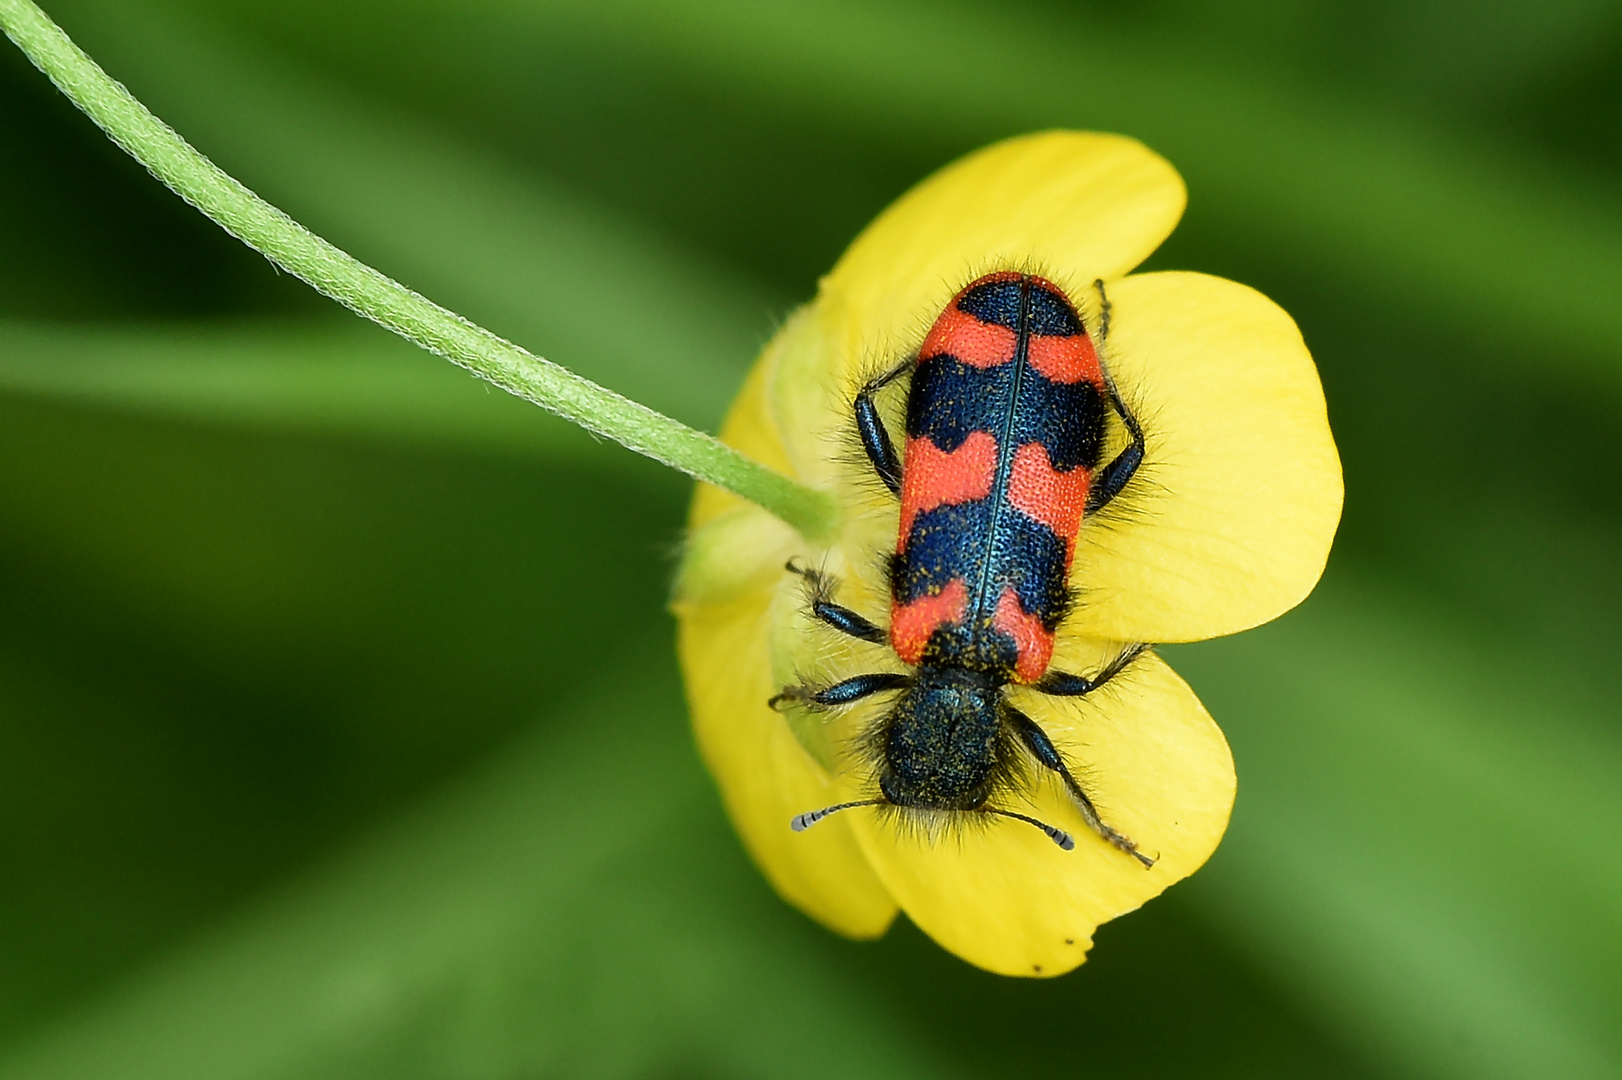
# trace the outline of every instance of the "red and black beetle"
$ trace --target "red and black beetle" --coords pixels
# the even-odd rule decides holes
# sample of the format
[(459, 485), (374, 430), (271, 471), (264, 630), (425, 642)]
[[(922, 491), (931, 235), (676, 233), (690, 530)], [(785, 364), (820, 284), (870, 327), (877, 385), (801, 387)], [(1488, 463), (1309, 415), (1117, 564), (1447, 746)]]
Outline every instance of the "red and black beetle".
[[(869, 672), (824, 687), (788, 686), (770, 702), (835, 708), (881, 692), (898, 692), (894, 705), (863, 739), (876, 767), (879, 796), (798, 815), (791, 824), (798, 831), (851, 806), (874, 805), (916, 810), (989, 813), (1030, 822), (1068, 851), (1075, 843), (1065, 831), (992, 803), (1009, 788), (1028, 754), (1062, 779), (1091, 829), (1148, 867), (1136, 844), (1104, 823), (1084, 789), (1042, 728), (1005, 699), (1010, 682), (1062, 697), (1090, 694), (1122, 671), (1148, 647), (1132, 645), (1091, 677), (1049, 670), (1055, 632), (1073, 601), (1067, 581), (1081, 522), (1120, 494), (1144, 462), (1145, 442), (1141, 425), (1124, 403), (1076, 309), (1058, 286), (1034, 275), (1003, 271), (976, 279), (957, 294), (934, 324), (916, 355), (864, 385), (854, 399), (854, 423), (867, 457), (882, 483), (900, 499), (900, 527), (890, 566), (892, 605), (889, 631), (832, 600), (836, 583), (821, 571), (788, 565), (810, 583), (812, 615), (851, 637), (892, 647), (914, 673)], [(877, 410), (876, 394), (908, 374), (905, 457), (899, 457)], [(1116, 457), (1100, 467), (1110, 409), (1119, 416), (1131, 439)], [(1108, 339), (1108, 305), (1100, 282), (1099, 342)]]

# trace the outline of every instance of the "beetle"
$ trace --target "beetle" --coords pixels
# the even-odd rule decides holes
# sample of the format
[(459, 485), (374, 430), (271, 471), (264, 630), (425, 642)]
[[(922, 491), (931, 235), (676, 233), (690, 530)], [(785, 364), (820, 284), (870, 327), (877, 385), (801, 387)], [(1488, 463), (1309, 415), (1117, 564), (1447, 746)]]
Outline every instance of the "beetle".
[[(1115, 679), (1149, 648), (1131, 644), (1092, 676), (1050, 670), (1055, 633), (1074, 601), (1068, 578), (1082, 521), (1120, 495), (1145, 461), (1143, 426), (1125, 404), (1081, 317), (1061, 287), (1032, 274), (1006, 270), (979, 277), (960, 290), (937, 318), (917, 353), (862, 385), (853, 402), (854, 429), (876, 477), (900, 501), (900, 524), (888, 567), (892, 601), (888, 630), (833, 600), (838, 584), (829, 574), (790, 561), (786, 569), (806, 580), (811, 616), (847, 636), (892, 648), (912, 673), (872, 672), (824, 686), (791, 685), (769, 700), (772, 707), (836, 708), (886, 691), (897, 695), (891, 708), (860, 741), (876, 765), (878, 796), (796, 815), (790, 826), (800, 832), (834, 813), (857, 806), (888, 806), (908, 811), (992, 814), (1033, 824), (1066, 851), (1074, 848), (1073, 837), (1052, 825), (994, 804), (999, 795), (1015, 786), (1029, 756), (1060, 778), (1087, 824), (1103, 839), (1149, 868), (1155, 861), (1109, 825), (1046, 733), (1007, 699), (1011, 683), (1061, 697), (1084, 697)], [(898, 454), (877, 406), (879, 392), (908, 375), (904, 456)], [(1101, 461), (1110, 410), (1120, 418), (1131, 440), (1110, 462)], [(1100, 280), (1099, 343), (1107, 341), (1110, 308)]]

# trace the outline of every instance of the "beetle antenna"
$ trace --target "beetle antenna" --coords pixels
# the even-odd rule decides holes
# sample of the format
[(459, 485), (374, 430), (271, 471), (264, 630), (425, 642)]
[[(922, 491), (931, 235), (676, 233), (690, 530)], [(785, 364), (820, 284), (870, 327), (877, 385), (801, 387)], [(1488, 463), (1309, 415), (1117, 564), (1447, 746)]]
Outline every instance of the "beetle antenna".
[(867, 799), (833, 805), (819, 810), (798, 814), (791, 821), (791, 829), (796, 832), (802, 832), (831, 815), (844, 810), (855, 807), (881, 804), (886, 800), (880, 799)]
[(1051, 839), (1057, 846), (1066, 851), (1072, 850), (1075, 846), (1074, 841), (1069, 833), (1029, 816), (1015, 812), (989, 808), (984, 808), (984, 812), (1021, 821), (1036, 827)]

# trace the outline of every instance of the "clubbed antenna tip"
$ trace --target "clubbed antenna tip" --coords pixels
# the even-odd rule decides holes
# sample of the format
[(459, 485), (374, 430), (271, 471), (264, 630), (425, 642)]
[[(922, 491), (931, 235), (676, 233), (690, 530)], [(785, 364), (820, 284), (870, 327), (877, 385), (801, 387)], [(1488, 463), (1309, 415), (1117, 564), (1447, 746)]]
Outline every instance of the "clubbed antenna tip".
[(1036, 827), (1064, 851), (1072, 851), (1075, 846), (1074, 838), (1067, 832), (1027, 815), (1009, 811), (987, 808), (985, 812), (1021, 821)]
[(866, 799), (838, 804), (814, 811), (798, 814), (790, 821), (791, 829), (796, 832), (802, 832), (831, 815), (849, 808), (870, 805), (879, 805), (884, 800), (876, 799)]

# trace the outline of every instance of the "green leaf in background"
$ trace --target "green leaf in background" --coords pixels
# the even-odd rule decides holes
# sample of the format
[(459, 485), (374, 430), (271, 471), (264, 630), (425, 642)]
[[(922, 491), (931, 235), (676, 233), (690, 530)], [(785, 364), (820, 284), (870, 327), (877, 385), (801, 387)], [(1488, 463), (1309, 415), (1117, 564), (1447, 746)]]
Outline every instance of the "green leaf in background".
[(488, 450), (555, 460), (576, 456), (596, 458), (605, 447), (568, 423), (537, 414), (533, 406), (489, 388), (384, 331), (362, 325), (260, 323), (230, 326), (148, 326), (137, 329), (67, 328), (0, 322), (0, 387), (7, 393), (224, 425), (365, 436), (396, 442)]
[(1203, 881), (1212, 913), (1353, 1039), (1378, 1045), (1425, 1076), (1605, 1076), (1622, 1056), (1614, 1006), (1622, 997), (1622, 886), (1622, 797), (1613, 781), (1622, 767), (1622, 741), (1607, 703), (1556, 689), (1540, 678), (1518, 679), (1501, 661), (1516, 651), (1516, 640), (1460, 631), (1436, 612), (1353, 572), (1341, 572), (1289, 624), (1200, 649), (1173, 650), (1175, 661), (1227, 723), (1236, 754), (1245, 764), (1243, 801), (1223, 855)]
[(1171, 157), (1191, 182), (1190, 218), (1156, 261), (1245, 279), (1286, 304), (1319, 358), (1349, 480), (1344, 532), (1320, 594), (1273, 628), (1168, 652), (1231, 736), (1241, 784), (1231, 835), (1206, 872), (1102, 932), (1088, 965), (1052, 985), (993, 980), (941, 954), (907, 926), (866, 947), (828, 938), (775, 901), (739, 853), (689, 748), (658, 613), (683, 485), (312, 304), (186, 216), (14, 57), (3, 76), (0, 253), (0, 861), (0, 1076), (936, 1075), (1606, 1077), (1622, 1071), (1622, 681), (1613, 657), (1622, 632), (1622, 320), (1622, 139), (1622, 21), (1610, 5), (1278, 4), (1244, 9), (1173, 0), (1132, 12), (1038, 4), (302, 3), (65, 0), (49, 9), (90, 53), (227, 169), (341, 245), (494, 329), (687, 422), (712, 425), (759, 341), (873, 212), (929, 169), (990, 138), (1049, 125), (1127, 130)]
[(221, 166), (253, 177), (267, 197), (373, 263), (388, 265), (408, 283), (514, 340), (542, 342), (571, 367), (678, 418), (713, 428), (742, 371), (772, 327), (772, 311), (782, 303), (737, 274), (695, 258), (661, 237), (503, 165), (490, 150), (321, 81), (270, 56), (243, 51), (231, 38), (156, 6), (116, 8), (107, 24), (144, 69), (123, 75), (158, 107), (176, 106), (173, 121), (192, 131)]
[[(1192, 212), (1275, 261), (1306, 263), (1373, 289), (1385, 304), (1467, 334), (1486, 323), (1518, 344), (1549, 352), (1548, 370), (1615, 389), (1622, 317), (1612, 299), (1622, 285), (1622, 197), (1580, 170), (1562, 170), (1501, 136), (1445, 122), (1447, 102), (1382, 101), (1360, 90), (1374, 51), (1367, 40), (1339, 43), (1363, 68), (1340, 85), (1306, 82), (1298, 68), (1313, 55), (1277, 56), (1242, 19), (1229, 19), (1222, 38), (1200, 3), (1162, 4), (1163, 24), (1150, 34), (1099, 11), (1080, 15), (1034, 3), (1011, 12), (970, 3), (870, 5), (838, 0), (783, 6), (650, 0), (581, 3), (486, 0), (454, 5), (418, 0), (381, 21), (369, 6), (239, 1), (191, 7), (223, 10), (437, 111), (518, 142), (546, 123), (513, 103), (554, 87), (536, 67), (549, 63), (579, 68), (582, 53), (618, 53), (619, 64), (794, 118), (800, 125), (846, 129), (864, 145), (889, 144), (889, 155), (940, 159), (1013, 131), (1076, 125), (1131, 132), (1173, 160), (1190, 183)], [(1588, 35), (1618, 32), (1618, 17), (1606, 5), (1566, 3), (1565, 30), (1553, 46), (1588, 55), (1599, 52)], [(1276, 19), (1315, 22), (1319, 37), (1334, 39), (1337, 14), (1282, 4)], [(416, 78), (383, 69), (378, 52), (358, 48), (382, 34)], [(1442, 24), (1472, 7), (1431, 0), (1418, 6)], [(1441, 55), (1469, 52), (1443, 30), (1428, 45)], [(590, 163), (547, 162), (547, 171), (584, 171)], [(1373, 33), (1380, 14), (1348, 8)], [(1489, 37), (1479, 13), (1468, 19), (1473, 37)], [(1521, 49), (1550, 46), (1523, 32)], [(447, 82), (460, 93), (435, 94)]]
[(594, 689), (562, 706), (545, 732), (531, 735), (367, 844), (195, 942), (137, 985), (11, 1064), (7, 1075), (156, 1077), (533, 1075), (612, 1076), (658, 1071), (675, 1061), (714, 1075), (831, 1075), (854, 1063), (895, 1075), (930, 1075), (942, 1062), (889, 1015), (881, 994), (825, 961), (820, 933), (783, 912), (729, 844), (706, 783), (691, 765), (667, 643), (645, 637), (622, 643), (622, 659), (644, 675), (615, 689)]

